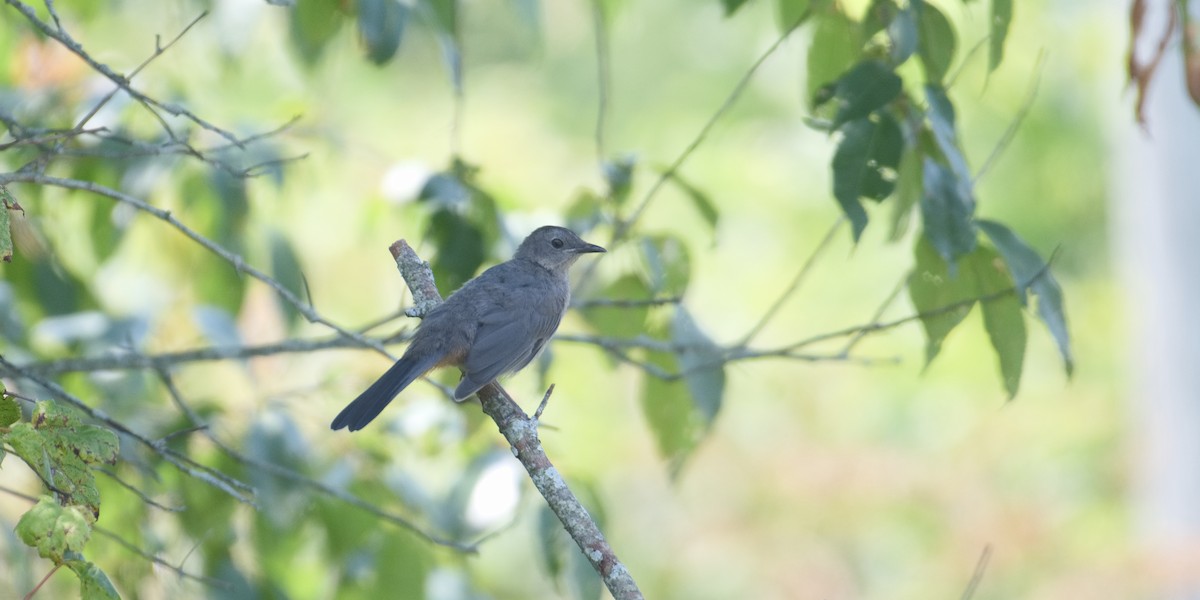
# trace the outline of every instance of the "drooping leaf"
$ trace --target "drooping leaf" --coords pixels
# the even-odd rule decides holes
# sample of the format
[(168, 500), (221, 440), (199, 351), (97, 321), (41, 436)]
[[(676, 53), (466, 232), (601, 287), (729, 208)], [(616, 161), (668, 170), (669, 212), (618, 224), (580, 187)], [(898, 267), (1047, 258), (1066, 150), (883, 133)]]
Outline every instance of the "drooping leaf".
[(908, 279), (908, 289), (911, 300), (921, 319), (926, 335), (926, 366), (931, 363), (940, 351), (943, 340), (968, 314), (977, 295), (973, 272), (956, 269), (954, 274), (945, 260), (924, 235), (916, 241), (914, 268)]
[(954, 57), (956, 45), (956, 34), (950, 22), (942, 12), (934, 6), (922, 0), (913, 0), (910, 5), (917, 13), (917, 21), (919, 32), (918, 54), (925, 71), (927, 82), (940, 84), (948, 71)]
[(995, 70), (1002, 62), (1005, 42), (1013, 14), (1013, 0), (991, 0), (991, 13), (989, 43), (989, 71)]
[(615, 159), (602, 161), (601, 170), (608, 188), (608, 197), (618, 206), (623, 205), (629, 196), (632, 186), (634, 172), (637, 162), (635, 156), (627, 155)]
[(69, 553), (81, 553), (91, 535), (91, 525), (87, 517), (78, 507), (61, 505), (49, 496), (42, 496), (34, 507), (22, 515), (16, 526), (16, 533), (24, 543), (36, 549), (40, 556), (51, 560), (57, 564), (62, 564)]
[(686, 180), (675, 171), (663, 171), (670, 181), (680, 188), (691, 201), (694, 207), (704, 220), (711, 230), (715, 230), (719, 217), (717, 209), (709, 196)]
[(985, 328), (998, 358), (1003, 382), (1010, 398), (1015, 397), (1019, 388), (1027, 339), (1027, 335), (1021, 306), (1015, 295), (1010, 294), (982, 303), (982, 310)]
[(342, 22), (342, 14), (338, 9), (337, 0), (296, 0), (291, 12), (290, 27), (293, 44), (303, 61), (310, 66), (316, 63), (323, 53), (326, 46), (337, 32)]
[(66, 565), (76, 574), (80, 581), (81, 600), (119, 600), (120, 596), (105, 572), (92, 562), (83, 560), (67, 560)]
[(891, 194), (895, 186), (895, 177), (903, 148), (903, 137), (897, 123), (889, 115), (880, 115), (877, 120), (863, 118), (844, 124), (841, 129), (843, 136), (832, 160), (833, 182), (833, 193), (851, 223), (853, 237), (857, 242), (869, 219), (859, 200), (864, 197), (876, 200), (881, 200)]
[(709, 428), (719, 412), (722, 402), (726, 379), (724, 368), (724, 353), (698, 326), (685, 308), (677, 304), (671, 326), (672, 342), (679, 348), (679, 365), (686, 385), (705, 428)]
[(1073, 360), (1065, 314), (1061, 287), (1045, 263), (1032, 248), (1007, 227), (1000, 223), (988, 220), (980, 220), (976, 223), (997, 248), (1011, 271), (1015, 280), (1020, 301), (1026, 304), (1027, 290), (1037, 296), (1037, 307), (1039, 316), (1055, 340), (1069, 376), (1073, 370)]
[(357, 23), (360, 38), (370, 61), (377, 65), (385, 64), (391, 60), (399, 47), (408, 16), (408, 6), (398, 0), (358, 0), (357, 5), (358, 12)]
[[(967, 254), (976, 247), (977, 239), (972, 218), (974, 206), (970, 198), (962, 196), (962, 187), (953, 173), (935, 160), (926, 157), (922, 174), (924, 190), (920, 203), (924, 234), (945, 262), (953, 265), (960, 256)], [(951, 274), (955, 274), (952, 265)]]
[(815, 27), (806, 57), (806, 96), (810, 109), (815, 110), (833, 94), (822, 91), (831, 86), (860, 58), (863, 42), (859, 25), (839, 10), (815, 15)]
[(691, 277), (690, 258), (687, 248), (679, 238), (665, 235), (649, 236), (641, 239), (639, 245), (650, 289), (657, 295), (683, 296)]
[(856, 65), (838, 79), (835, 92), (838, 103), (837, 113), (834, 119), (833, 128), (838, 128), (843, 124), (853, 120), (862, 118), (885, 106), (900, 94), (902, 87), (902, 80), (885, 64), (877, 60), (865, 60)]
[(985, 329), (996, 353), (1003, 385), (1009, 397), (1014, 397), (1019, 388), (1027, 338), (1021, 306), (1013, 290), (1013, 279), (997, 251), (987, 246), (979, 245), (970, 253), (959, 258), (952, 269), (923, 236), (918, 240), (915, 252), (916, 263), (908, 285), (910, 296), (921, 317), (927, 340), (926, 353), (927, 365), (936, 357), (946, 336), (961, 322), (977, 302), (981, 305)]
[(916, 16), (911, 6), (898, 11), (887, 27), (888, 36), (891, 41), (890, 58), (893, 65), (898, 65), (909, 59), (917, 50), (920, 40), (920, 35)]
[[(668, 461), (669, 470), (673, 477), (679, 473), (684, 463), (701, 438), (704, 428), (686, 386), (679, 380), (665, 380), (651, 374), (645, 374), (643, 380), (641, 402), (644, 414), (656, 441), (660, 455)], [(646, 362), (668, 373), (676, 373), (679, 369), (679, 362), (675, 354), (663, 352), (649, 352)]]
[(965, 197), (972, 197), (972, 176), (959, 143), (956, 127), (956, 117), (954, 107), (942, 87), (928, 84), (925, 88), (929, 109), (927, 115), (937, 148), (945, 158), (962, 187), (960, 194)]

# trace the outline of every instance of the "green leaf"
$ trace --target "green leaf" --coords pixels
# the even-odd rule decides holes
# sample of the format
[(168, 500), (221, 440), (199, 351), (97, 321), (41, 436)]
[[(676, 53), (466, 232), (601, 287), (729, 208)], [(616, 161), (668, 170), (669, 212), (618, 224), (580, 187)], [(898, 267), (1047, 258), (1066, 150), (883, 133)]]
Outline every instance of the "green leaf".
[(602, 199), (594, 191), (584, 189), (580, 191), (565, 212), (566, 227), (582, 236), (586, 234), (605, 220), (602, 208)]
[(890, 116), (881, 115), (877, 121), (863, 118), (844, 124), (841, 129), (843, 137), (832, 159), (833, 183), (833, 193), (852, 225), (852, 234), (856, 242), (868, 223), (868, 217), (860, 202), (861, 197), (881, 200), (891, 193), (895, 186), (895, 177), (903, 148), (903, 137), (898, 125)]
[(36, 549), (40, 556), (51, 560), (56, 564), (62, 564), (69, 552), (80, 553), (90, 537), (91, 526), (87, 517), (78, 507), (61, 505), (48, 496), (42, 496), (36, 505), (21, 517), (16, 526), (16, 533), (25, 544)]
[(484, 246), (485, 235), (481, 228), (455, 211), (442, 209), (432, 215), (427, 232), (427, 238), (433, 241), (437, 250), (431, 265), (437, 283), (447, 294), (456, 290), (473, 277), (486, 258), (486, 250)]
[[(289, 240), (279, 230), (271, 229), (268, 233), (272, 275), (282, 286), (290, 291), (303, 301), (305, 297), (305, 281), (299, 258)], [(276, 295), (276, 299), (290, 326), (294, 326), (299, 320), (301, 316), (299, 311), (295, 306)]]
[(925, 158), (922, 172), (924, 191), (920, 203), (925, 236), (945, 262), (952, 264), (961, 256), (970, 252), (976, 247), (977, 239), (972, 219), (974, 206), (970, 198), (962, 196), (962, 187), (953, 173), (931, 158)]
[(898, 241), (907, 232), (914, 206), (918, 204), (923, 192), (923, 153), (918, 145), (914, 145), (908, 152), (903, 153), (898, 170), (895, 201), (892, 202), (891, 230), (889, 236), (890, 241)]
[(926, 358), (927, 366), (936, 357), (946, 336), (963, 320), (977, 301), (981, 301), (984, 325), (997, 356), (1004, 387), (1010, 398), (1015, 396), (1019, 388), (1026, 343), (1026, 330), (1020, 304), (1015, 294), (1007, 292), (1013, 287), (1013, 280), (996, 250), (982, 245), (959, 259), (952, 270), (926, 238), (919, 238), (915, 250), (916, 264), (908, 282), (910, 297), (921, 318), (927, 337)]
[(338, 31), (342, 21), (342, 16), (338, 9), (337, 0), (297, 0), (291, 12), (290, 27), (293, 44), (303, 61), (310, 66), (316, 63), (323, 53), (325, 47)]
[(95, 515), (99, 514), (100, 498), (92, 469), (95, 465), (115, 463), (119, 446), (116, 434), (102, 427), (82, 423), (74, 411), (48, 401), (38, 403), (30, 423), (16, 422), (1, 439), (44, 480), (66, 495), (65, 502), (86, 507)]
[(1004, 385), (1010, 399), (1015, 397), (1019, 389), (1027, 338), (1027, 334), (1020, 303), (1014, 293), (981, 303), (985, 328), (998, 358)]
[(690, 257), (686, 247), (680, 239), (672, 236), (661, 235), (641, 238), (639, 245), (650, 288), (656, 295), (683, 296), (690, 279)]
[(384, 65), (392, 59), (399, 47), (408, 15), (407, 5), (397, 0), (358, 0), (357, 5), (358, 9), (357, 22), (360, 38), (366, 50), (369, 60), (377, 65)]
[(920, 38), (916, 16), (911, 6), (898, 11), (887, 27), (888, 36), (891, 41), (890, 58), (893, 65), (898, 65), (909, 59), (917, 50)]
[(1005, 42), (1013, 14), (1013, 0), (992, 0), (989, 41), (989, 72), (994, 70), (1002, 63)]
[[(645, 306), (588, 306), (580, 311), (585, 320), (600, 334), (607, 337), (622, 338), (632, 338), (645, 333), (646, 319), (649, 313), (649, 308)], [(597, 297), (614, 300), (648, 300), (651, 296), (651, 292), (640, 276), (632, 274), (626, 274), (609, 284)]]
[(424, 7), (426, 12), (430, 17), (443, 51), (443, 57), (450, 75), (451, 82), (457, 93), (462, 94), (462, 55), (459, 40), (459, 5), (458, 0), (420, 0), (418, 5)]
[(1017, 286), (1018, 296), (1023, 305), (1027, 302), (1027, 290), (1038, 296), (1037, 308), (1039, 316), (1055, 340), (1064, 362), (1066, 372), (1070, 375), (1073, 371), (1073, 360), (1065, 314), (1061, 287), (1050, 271), (1048, 266), (1032, 248), (1007, 227), (1000, 223), (988, 220), (980, 220), (976, 223), (997, 248), (1011, 271)]
[(908, 288), (911, 300), (917, 312), (922, 315), (921, 321), (926, 334), (926, 366), (931, 363), (940, 351), (943, 340), (968, 314), (976, 296), (972, 272), (951, 274), (948, 264), (925, 237), (920, 236), (915, 247), (915, 266), (908, 279)]
[(671, 325), (672, 342), (679, 347), (679, 367), (684, 374), (683, 379), (706, 430), (710, 428), (721, 407), (726, 380), (724, 365), (724, 353), (696, 324), (686, 309), (681, 305), (677, 305)]
[[(21, 417), (21, 410), (16, 398), (6, 393), (0, 393), (0, 427), (8, 427), (19, 421)], [(3, 388), (2, 384), (0, 384), (0, 388)]]
[(941, 83), (949, 69), (954, 56), (956, 45), (956, 35), (952, 25), (943, 13), (934, 6), (922, 0), (913, 0), (911, 7), (917, 10), (919, 35), (918, 54), (924, 68), (927, 81), (931, 83)]
[(692, 202), (694, 207), (704, 220), (711, 230), (715, 230), (719, 218), (719, 214), (711, 198), (704, 192), (685, 180), (675, 171), (665, 171), (661, 171), (673, 183), (680, 188)]
[(858, 23), (839, 11), (818, 14), (806, 58), (807, 79), (806, 84), (806, 98), (809, 103), (810, 108), (814, 110), (824, 102), (824, 90), (839, 79), (860, 57), (863, 45), (862, 34)]
[[(688, 456), (698, 443), (703, 431), (687, 389), (680, 381), (667, 381), (646, 373), (642, 390), (642, 408), (655, 439), (660, 455), (667, 459), (672, 477), (679, 473)], [(647, 362), (667, 372), (677, 372), (679, 367), (676, 356), (666, 353), (650, 353)]]
[(956, 116), (954, 108), (943, 88), (935, 85), (926, 85), (925, 90), (929, 108), (927, 114), (937, 147), (957, 177), (962, 188), (960, 194), (966, 197), (972, 197), (972, 175), (959, 145), (956, 127)]
[(729, 17), (745, 4), (749, 0), (721, 0), (721, 3), (724, 9), (726, 17)]
[(797, 23), (803, 17), (810, 7), (810, 0), (776, 0), (778, 23), (781, 31), (786, 31)]
[(80, 560), (67, 560), (66, 565), (76, 574), (80, 581), (81, 595), (82, 600), (119, 600), (120, 596), (104, 571), (90, 561)]
[(865, 60), (856, 65), (838, 80), (835, 90), (835, 94), (838, 100), (838, 109), (833, 124), (835, 129), (850, 121), (864, 117), (885, 106), (899, 95), (902, 89), (902, 80), (885, 64), (876, 60)]
[(618, 206), (623, 205), (628, 198), (632, 185), (634, 169), (636, 165), (636, 158), (632, 156), (626, 156), (615, 159), (602, 161), (601, 170), (608, 188), (608, 197)]

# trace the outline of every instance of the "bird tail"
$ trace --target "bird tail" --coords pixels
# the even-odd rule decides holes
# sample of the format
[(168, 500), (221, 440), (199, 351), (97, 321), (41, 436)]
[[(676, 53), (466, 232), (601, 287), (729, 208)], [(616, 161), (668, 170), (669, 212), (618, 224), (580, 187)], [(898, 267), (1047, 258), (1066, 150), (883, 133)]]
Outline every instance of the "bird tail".
[(332, 422), (331, 429), (337, 430), (347, 426), (351, 432), (361, 429), (378, 416), (385, 407), (394, 399), (397, 394), (416, 379), (435, 366), (442, 358), (436, 355), (410, 356), (406, 354), (391, 367), (377, 380), (339, 413)]

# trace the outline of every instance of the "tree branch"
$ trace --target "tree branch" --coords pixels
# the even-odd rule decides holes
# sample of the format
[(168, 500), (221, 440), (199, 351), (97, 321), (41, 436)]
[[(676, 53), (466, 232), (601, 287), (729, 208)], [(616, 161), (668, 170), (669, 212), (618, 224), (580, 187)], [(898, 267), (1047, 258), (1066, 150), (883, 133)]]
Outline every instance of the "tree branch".
[[(564, 479), (545, 454), (538, 437), (536, 421), (528, 416), (497, 383), (492, 383), (477, 392), (484, 412), (494, 420), (538, 490), (591, 564), (600, 575), (606, 586), (616, 600), (642, 599), (642, 595), (631, 575), (615, 554), (595, 523), (567, 485)], [(390, 247), (398, 267), (413, 295), (416, 306), (423, 312), (442, 302), (430, 269), (403, 239)]]

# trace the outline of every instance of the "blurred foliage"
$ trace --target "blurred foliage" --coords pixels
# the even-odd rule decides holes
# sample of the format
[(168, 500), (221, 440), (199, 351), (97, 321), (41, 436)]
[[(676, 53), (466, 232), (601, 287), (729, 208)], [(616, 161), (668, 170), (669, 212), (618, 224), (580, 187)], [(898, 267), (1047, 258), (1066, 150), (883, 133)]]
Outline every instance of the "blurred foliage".
[[(140, 380), (102, 372), (61, 376), (62, 384), (211, 472), (253, 485), (256, 507), (123, 443), (111, 432), (41, 401), (27, 423), (11, 398), (0, 401), (0, 459), (15, 454), (51, 489), (17, 523), (18, 536), (44, 559), (75, 572), (88, 598), (117, 595), (98, 559), (128, 596), (155, 575), (145, 557), (123, 552), (115, 541), (87, 536), (99, 511), (148, 556), (191, 557), (181, 565), (219, 584), (180, 582), (159, 592), (224, 597), (473, 597), (488, 585), (466, 575), (460, 593), (437, 595), (431, 588), (473, 568), (419, 534), (380, 526), (379, 518), (254, 463), (268, 463), (379, 505), (454, 543), (471, 543), (505, 524), (470, 520), (469, 500), (495, 456), (494, 441), (477, 441), (478, 422), (465, 426), (454, 416), (405, 413), (387, 432), (411, 447), (369, 438), (349, 457), (325, 450), (327, 439), (261, 397), (270, 386), (256, 366), (243, 363), (196, 377), (230, 387), (191, 404), (198, 422), (165, 408), (165, 396)], [(138, 103), (119, 93), (96, 116), (104, 135), (59, 141), (54, 132), (70, 128), (104, 96), (102, 81), (20, 18), (0, 24), (0, 50), (13, 59), (0, 72), (0, 110), (10, 137), (29, 142), (0, 149), (0, 171), (12, 173), (52, 156), (47, 173), (111, 188), (177, 215), (192, 231), (271, 275), (281, 287), (316, 305), (334, 291), (309, 288), (312, 272), (333, 270), (350, 282), (359, 269), (342, 257), (329, 267), (299, 223), (308, 218), (332, 229), (343, 211), (396, 218), (425, 241), (437, 283), (447, 293), (508, 253), (520, 227), (505, 216), (519, 207), (492, 164), (474, 164), (455, 149), (421, 179), (411, 205), (363, 208), (308, 192), (338, 168), (347, 182), (362, 175), (348, 135), (321, 121), (299, 133), (258, 137), (278, 124), (254, 109), (222, 99), (220, 89), (196, 89), (183, 74), (144, 80), (148, 89), (185, 105), (213, 102), (249, 141), (232, 145), (180, 118), (163, 119), (175, 139)], [(956, 79), (970, 64), (969, 49), (945, 2), (778, 0), (770, 9), (785, 35), (800, 24), (806, 36), (804, 92), (784, 118), (828, 135), (832, 148), (827, 191), (850, 223), (853, 242), (862, 243), (872, 220), (883, 220), (892, 239), (913, 240), (914, 254), (907, 290), (925, 331), (926, 368), (976, 303), (1007, 394), (1014, 397), (1027, 370), (1027, 305), (1031, 299), (1070, 371), (1074, 365), (1061, 287), (1044, 259), (1011, 226), (977, 217), (978, 189), (966, 157), (967, 131), (950, 96)], [(206, 338), (218, 346), (244, 345), (249, 331), (279, 320), (277, 336), (302, 337), (315, 331), (293, 305), (278, 299), (264, 310), (241, 264), (233, 264), (124, 206), (77, 191), (16, 183), (0, 188), (0, 256), (6, 260), (0, 294), (5, 356), (30, 360), (157, 350)], [(584, 236), (611, 236), (613, 257), (581, 286), (586, 296), (620, 302), (581, 307), (582, 322), (613, 362), (640, 365), (634, 389), (654, 446), (677, 482), (729, 404), (732, 373), (727, 361), (746, 346), (721, 344), (726, 328), (690, 309), (701, 262), (693, 236), (713, 243), (743, 207), (715, 194), (704, 169), (683, 170), (621, 154), (596, 157), (595, 185), (576, 190), (561, 219)], [(344, 47), (353, 44), (380, 81), (423, 69), (421, 43), (432, 39), (455, 99), (471, 98), (463, 68), (480, 27), (458, 0), (297, 0), (292, 6), (264, 8), (287, 29), (290, 56), (235, 55), (246, 73), (277, 68), (316, 88), (338, 69), (366, 78), (346, 63)], [(545, 571), (564, 596), (595, 598), (600, 584), (545, 508), (537, 508), (537, 533)], [(96, 2), (59, 0), (65, 26), (97, 50), (121, 42)], [(1003, 65), (1014, 11), (1010, 0), (988, 0), (987, 74)], [(635, 223), (659, 184), (677, 194), (676, 229)], [(406, 80), (385, 101), (359, 97), (369, 120), (427, 92), (431, 82)], [(724, 0), (672, 8), (682, 14), (720, 9), (732, 31), (755, 3)], [(293, 147), (327, 143), (346, 162), (284, 164)], [(115, 463), (114, 471), (147, 497), (186, 507), (177, 513), (157, 508), (117, 483), (94, 480), (93, 467)], [(597, 520), (620, 521), (591, 483), (577, 488)], [(594, 16), (619, 29), (626, 2), (593, 0)], [(557, 8), (513, 1), (502, 10), (526, 24)], [(203, 53), (216, 43), (196, 31), (190, 46), (165, 53)], [(224, 19), (224, 3), (196, 2)], [(563, 35), (530, 27), (510, 35)], [(648, 115), (667, 132), (671, 115)], [(197, 432), (214, 432), (235, 455)], [(415, 131), (394, 134), (435, 146)], [(871, 539), (849, 543), (869, 555)], [(310, 362), (305, 370), (327, 373), (329, 366)], [(571, 63), (570, 71), (591, 71), (593, 64)], [(522, 592), (487, 591), (497, 597), (520, 597)], [(329, 94), (360, 92), (350, 84)]]

